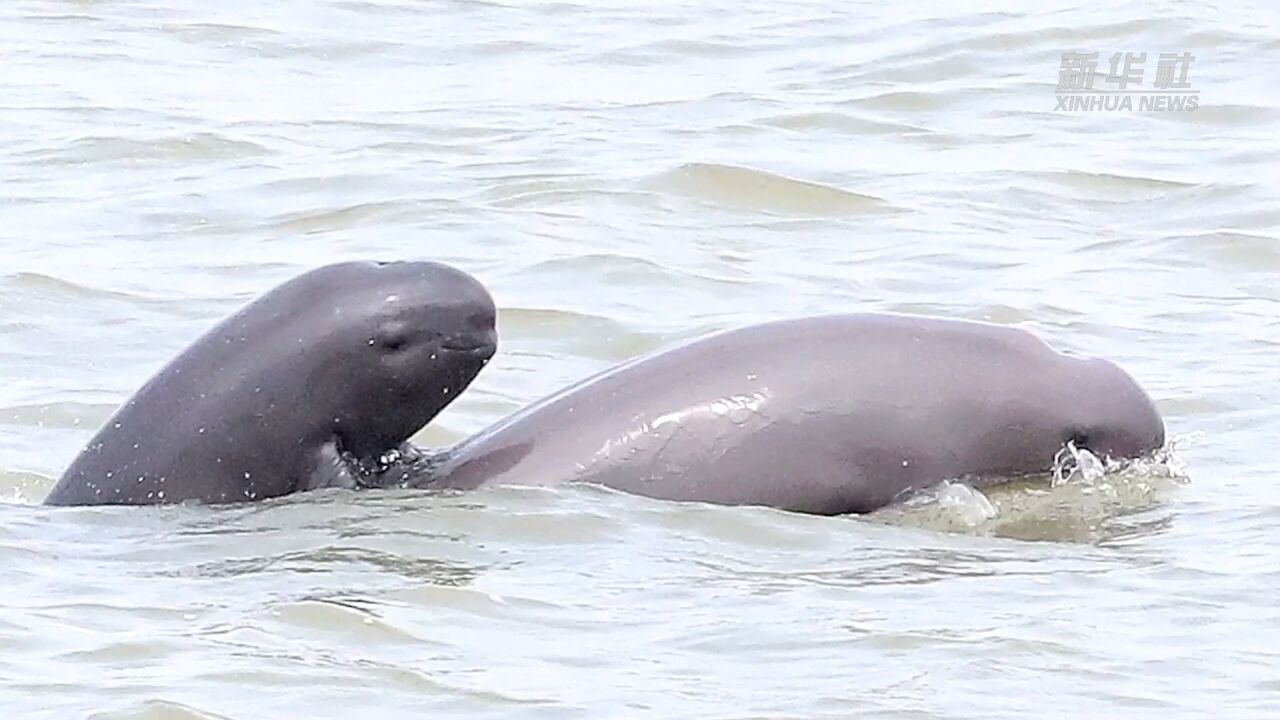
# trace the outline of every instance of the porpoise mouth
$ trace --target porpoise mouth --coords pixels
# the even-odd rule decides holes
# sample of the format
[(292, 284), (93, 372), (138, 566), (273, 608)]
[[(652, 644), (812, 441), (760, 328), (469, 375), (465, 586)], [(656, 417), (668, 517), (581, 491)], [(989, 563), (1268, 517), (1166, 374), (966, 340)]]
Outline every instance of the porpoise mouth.
[(496, 353), (496, 343), (465, 338), (451, 338), (441, 343), (440, 348), (452, 354), (469, 355), (487, 360)]

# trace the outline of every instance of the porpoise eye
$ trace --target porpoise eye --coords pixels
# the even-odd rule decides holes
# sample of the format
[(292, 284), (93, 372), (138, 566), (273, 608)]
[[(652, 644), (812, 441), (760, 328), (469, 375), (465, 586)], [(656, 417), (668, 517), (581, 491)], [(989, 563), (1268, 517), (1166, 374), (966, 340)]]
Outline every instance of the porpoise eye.
[(409, 334), (406, 327), (400, 323), (388, 323), (379, 328), (376, 340), (378, 345), (384, 350), (395, 351), (402, 349), (409, 343)]

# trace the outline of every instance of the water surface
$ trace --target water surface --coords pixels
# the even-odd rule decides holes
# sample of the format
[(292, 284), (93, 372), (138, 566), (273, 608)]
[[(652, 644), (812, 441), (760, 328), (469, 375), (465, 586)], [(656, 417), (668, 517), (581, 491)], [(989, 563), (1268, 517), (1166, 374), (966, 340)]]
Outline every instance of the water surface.
[[(13, 0), (0, 13), (0, 496), (0, 704), (8, 717), (124, 719), (353, 717), (702, 718), (1274, 718), (1280, 715), (1279, 488), (1274, 479), (1280, 423), (1280, 195), (1275, 15), (1261, 4), (1214, 7), (1182, 2), (1078, 2), (1053, 10), (1009, 1), (970, 11), (953, 4), (741, 3), (728, 10), (697, 3), (456, 2), (106, 3)], [(714, 329), (809, 313), (867, 310), (925, 313), (1019, 325), (1065, 349), (1115, 358), (1146, 385), (1166, 416), (1187, 483), (1158, 468), (1052, 490), (1031, 486), (990, 493), (994, 517), (973, 516), (968, 501), (931, 503), (855, 520), (658, 502), (592, 489), (496, 489), (465, 495), (324, 493), (242, 507), (46, 509), (36, 504), (93, 431), (144, 379), (215, 321), (270, 286), (322, 263), (359, 258), (440, 259), (468, 270), (490, 287), (500, 306), (501, 352), (470, 390), (418, 439), (446, 444), (610, 363)], [(1191, 52), (1197, 112), (1054, 112), (1061, 54), (1071, 50), (1149, 54)]]

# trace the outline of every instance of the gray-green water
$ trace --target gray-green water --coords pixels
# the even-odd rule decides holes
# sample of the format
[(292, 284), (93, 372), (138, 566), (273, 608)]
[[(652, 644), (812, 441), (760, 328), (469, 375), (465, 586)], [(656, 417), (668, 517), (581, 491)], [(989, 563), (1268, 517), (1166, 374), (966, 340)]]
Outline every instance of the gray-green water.
[[(1079, 2), (1054, 10), (1013, 1), (967, 11), (960, 4), (652, 3), (345, 1), (201, 4), (10, 1), (0, 9), (0, 495), (0, 712), (11, 718), (896, 718), (1274, 718), (1280, 716), (1280, 488), (1275, 475), (1280, 418), (1280, 147), (1275, 79), (1280, 63), (1274, 8), (1173, 2)], [(505, 488), (457, 496), (329, 493), (232, 508), (45, 509), (36, 504), (97, 425), (166, 359), (241, 302), (302, 270), (335, 260), (367, 257), (443, 259), (479, 276), (500, 302), (501, 353), (473, 387), (418, 439), (445, 444), (611, 362), (716, 328), (805, 313), (880, 309), (986, 319), (1030, 328), (1059, 347), (1113, 357), (1141, 379), (1164, 411), (1189, 483), (1142, 473), (1091, 486), (995, 491), (996, 517), (980, 522), (945, 502), (854, 519), (663, 503), (594, 490)], [(1055, 112), (1062, 52), (1145, 52), (1148, 87), (1160, 53), (1193, 53), (1188, 80), (1200, 93), (1196, 112)]]

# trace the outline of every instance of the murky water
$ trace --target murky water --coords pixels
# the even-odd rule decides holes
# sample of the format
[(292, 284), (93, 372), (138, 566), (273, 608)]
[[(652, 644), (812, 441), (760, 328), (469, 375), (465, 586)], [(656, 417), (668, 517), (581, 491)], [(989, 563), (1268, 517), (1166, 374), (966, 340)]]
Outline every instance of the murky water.
[[(195, 4), (11, 1), (0, 12), (0, 495), (0, 696), (6, 718), (686, 717), (691, 718), (1274, 718), (1280, 716), (1280, 485), (1275, 478), (1280, 420), (1280, 154), (1275, 17), (1263, 4), (1212, 8), (1183, 2), (1079, 3), (1053, 11), (1007, 1), (980, 13), (957, 4), (739, 3), (412, 2), (401, 0)], [(446, 444), (591, 371), (677, 339), (747, 322), (818, 312), (889, 310), (986, 319), (1030, 328), (1061, 348), (1113, 357), (1140, 379), (1164, 410), (1185, 478), (1163, 466), (1050, 489), (1030, 484), (975, 498), (962, 489), (868, 519), (803, 517), (769, 510), (669, 504), (592, 489), (498, 489), (463, 495), (325, 493), (243, 507), (48, 509), (35, 505), (99, 423), (165, 360), (237, 305), (303, 269), (347, 258), (430, 258), (457, 264), (485, 281), (500, 304), (501, 353), (469, 392), (418, 439)], [(1061, 54), (1074, 51), (1144, 53), (1148, 87), (1160, 53), (1188, 53), (1197, 111), (1055, 111)]]

